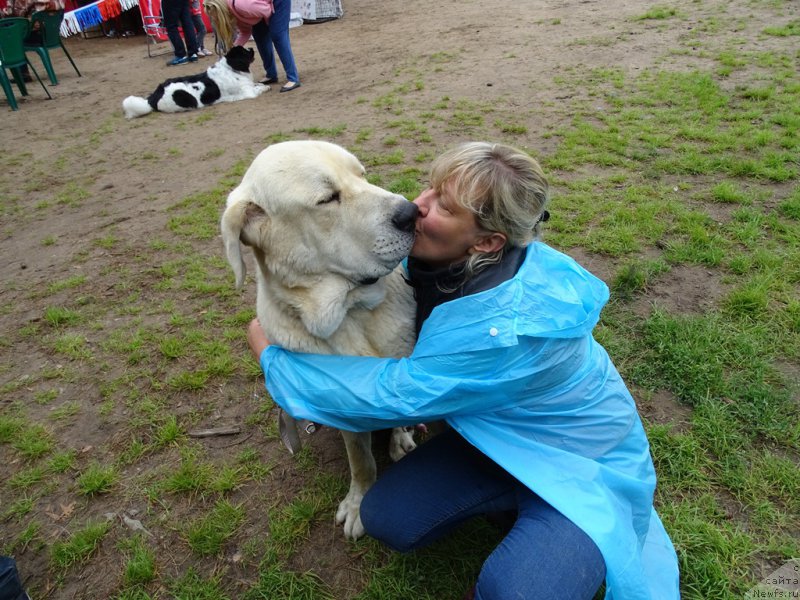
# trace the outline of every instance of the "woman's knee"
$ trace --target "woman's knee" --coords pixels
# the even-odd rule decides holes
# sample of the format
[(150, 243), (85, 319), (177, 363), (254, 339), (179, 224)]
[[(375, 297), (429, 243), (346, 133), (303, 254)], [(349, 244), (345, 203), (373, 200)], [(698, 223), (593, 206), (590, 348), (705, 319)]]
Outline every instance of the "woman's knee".
[(535, 598), (539, 600), (560, 600), (565, 597), (574, 600), (592, 600), (605, 579), (605, 564), (599, 555), (591, 557), (587, 562), (563, 563), (555, 567), (552, 563), (547, 567), (539, 566), (534, 556), (528, 561), (520, 561), (517, 556), (514, 564), (500, 568), (487, 562), (481, 572), (475, 588), (475, 600), (506, 600), (510, 598)]
[(363, 498), (360, 509), (360, 516), (367, 535), (381, 542), (396, 551), (404, 553), (414, 549), (417, 540), (404, 520), (403, 516), (394, 509), (379, 486), (373, 486)]
[(604, 559), (598, 547), (590, 537), (562, 514), (537, 497), (531, 496), (522, 503), (520, 516), (514, 527), (488, 558), (482, 568), (476, 587), (476, 600), (504, 600), (508, 598), (536, 598), (540, 600), (553, 600), (564, 598), (591, 600), (605, 579), (606, 572)]

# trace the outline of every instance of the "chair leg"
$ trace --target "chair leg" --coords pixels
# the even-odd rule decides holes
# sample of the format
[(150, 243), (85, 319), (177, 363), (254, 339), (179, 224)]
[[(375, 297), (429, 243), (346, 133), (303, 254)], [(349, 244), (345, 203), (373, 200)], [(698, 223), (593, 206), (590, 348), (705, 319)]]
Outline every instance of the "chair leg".
[(36, 47), (35, 51), (39, 56), (44, 66), (51, 83), (54, 85), (58, 85), (58, 81), (53, 68), (49, 53), (47, 48), (41, 47)]
[(60, 44), (62, 49), (66, 55), (79, 77), (83, 77), (82, 76), (71, 56), (62, 41)]
[(4, 68), (0, 67), (0, 83), (5, 93), (7, 99), (10, 106), (13, 111), (17, 111), (18, 107), (10, 82)]
[(49, 92), (49, 91), (44, 84), (41, 79), (37, 72), (29, 60), (28, 59), (28, 64), (30, 68), (33, 72), (37, 80), (48, 97), (48, 99), (52, 99), (52, 97)]
[(28, 96), (27, 86), (25, 84), (23, 75), (21, 70), (18, 66), (17, 68), (12, 68), (11, 70), (15, 83), (19, 89), (22, 96)]

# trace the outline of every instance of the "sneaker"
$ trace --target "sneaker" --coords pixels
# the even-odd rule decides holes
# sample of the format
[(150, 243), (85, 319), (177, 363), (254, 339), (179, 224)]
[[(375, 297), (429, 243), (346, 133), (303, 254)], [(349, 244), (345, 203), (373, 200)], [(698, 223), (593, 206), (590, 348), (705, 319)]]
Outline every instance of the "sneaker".
[(211, 56), (213, 53), (207, 49), (203, 48), (198, 53), (198, 54), (202, 54), (204, 56)]
[[(183, 64), (187, 63), (187, 62), (192, 59), (186, 59), (188, 58), (184, 56), (182, 57), (175, 57), (171, 60), (166, 63), (167, 66), (174, 66)], [(195, 56), (195, 60), (197, 60), (196, 58)]]
[(197, 54), (193, 54), (188, 57), (188, 62), (197, 62), (198, 60), (198, 56)]

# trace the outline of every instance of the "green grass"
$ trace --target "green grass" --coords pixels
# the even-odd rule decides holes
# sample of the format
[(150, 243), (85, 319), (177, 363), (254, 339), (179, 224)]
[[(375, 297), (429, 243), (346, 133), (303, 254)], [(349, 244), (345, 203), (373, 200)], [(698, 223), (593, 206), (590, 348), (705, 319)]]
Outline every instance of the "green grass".
[(20, 519), (32, 511), (35, 504), (35, 499), (31, 497), (23, 496), (13, 501), (3, 509), (0, 520), (15, 519)]
[(110, 492), (119, 479), (119, 471), (112, 465), (101, 465), (97, 463), (92, 463), (87, 468), (77, 479), (78, 486), (80, 490), (84, 495), (91, 496)]
[(91, 351), (88, 347), (88, 343), (86, 339), (82, 334), (74, 333), (65, 333), (54, 340), (53, 347), (54, 351), (65, 356), (67, 358), (78, 360), (90, 359), (92, 355)]
[(81, 316), (79, 312), (63, 307), (48, 307), (45, 312), (44, 317), (45, 321), (51, 326), (56, 327), (78, 323), (81, 319)]
[(136, 536), (127, 540), (120, 544), (126, 559), (123, 571), (123, 585), (128, 588), (135, 586), (142, 586), (148, 584), (156, 578), (156, 569), (155, 552), (148, 546), (144, 537), (140, 536)]
[(76, 451), (71, 449), (65, 451), (53, 453), (48, 462), (48, 469), (54, 473), (64, 473), (74, 468), (76, 463)]
[(635, 17), (636, 20), (660, 20), (669, 18), (677, 15), (678, 13), (677, 9), (670, 7), (658, 6), (654, 6), (642, 15)]
[(218, 554), (227, 540), (234, 534), (244, 519), (244, 512), (242, 508), (234, 505), (225, 500), (218, 501), (208, 514), (190, 524), (186, 531), (187, 542), (192, 551), (201, 556), (209, 556)]
[(34, 425), (23, 429), (21, 429), (15, 434), (11, 446), (23, 457), (29, 459), (35, 459), (50, 453), (54, 447), (54, 443), (52, 433), (46, 428), (40, 425)]
[(184, 575), (172, 581), (169, 587), (169, 594), (171, 599), (178, 600), (229, 600), (230, 596), (224, 593), (220, 585), (220, 576), (213, 575), (207, 578), (204, 578), (194, 570), (196, 569), (190, 567)]
[(52, 294), (60, 291), (78, 287), (85, 283), (87, 279), (85, 275), (76, 275), (66, 279), (52, 283), (48, 287), (48, 293)]
[(54, 566), (60, 569), (66, 569), (76, 564), (86, 562), (97, 549), (103, 538), (110, 531), (110, 524), (106, 522), (92, 522), (69, 536), (67, 540), (54, 542), (51, 552), (51, 559)]
[(242, 600), (269, 600), (275, 598), (285, 598), (295, 600), (334, 600), (337, 596), (312, 573), (297, 573), (288, 570), (280, 564), (271, 564), (260, 570), (258, 582), (248, 590)]

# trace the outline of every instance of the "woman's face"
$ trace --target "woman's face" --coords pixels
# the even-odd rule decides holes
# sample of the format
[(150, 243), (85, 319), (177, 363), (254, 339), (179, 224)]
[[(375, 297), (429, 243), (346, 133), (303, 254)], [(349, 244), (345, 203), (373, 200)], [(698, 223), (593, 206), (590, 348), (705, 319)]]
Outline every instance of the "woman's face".
[(445, 185), (441, 194), (430, 188), (426, 189), (414, 201), (419, 209), (416, 225), (416, 237), (410, 255), (434, 266), (446, 266), (464, 261), (475, 247), (486, 234), (478, 226), (474, 214), (464, 208), (453, 199), (448, 191), (450, 187)]

